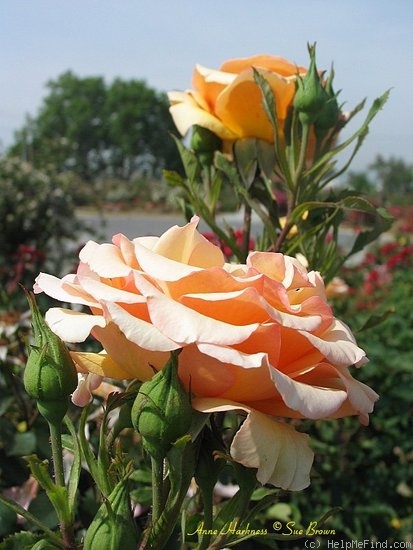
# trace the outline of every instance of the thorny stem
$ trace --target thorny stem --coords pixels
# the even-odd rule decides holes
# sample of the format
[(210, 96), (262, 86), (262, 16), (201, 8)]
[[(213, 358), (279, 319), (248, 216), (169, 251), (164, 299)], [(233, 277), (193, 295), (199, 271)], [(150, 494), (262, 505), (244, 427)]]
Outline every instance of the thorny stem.
[(251, 229), (251, 216), (252, 210), (250, 204), (245, 204), (244, 216), (243, 227), (243, 231), (242, 252), (244, 262), (248, 255), (249, 249), (249, 245)]
[[(62, 441), (61, 426), (60, 424), (49, 423), (50, 437), (52, 452), (55, 480), (56, 484), (61, 487), (65, 487)], [(77, 546), (75, 542), (73, 527), (71, 520), (66, 513), (64, 514), (59, 514), (60, 525), (60, 529), (62, 536), (65, 550), (76, 550)]]
[(164, 498), (164, 488), (163, 483), (164, 469), (164, 465), (163, 460), (156, 459), (152, 457), (151, 459), (152, 467), (152, 487), (153, 491), (152, 506), (152, 524), (155, 525), (158, 521), (161, 515), (163, 510)]

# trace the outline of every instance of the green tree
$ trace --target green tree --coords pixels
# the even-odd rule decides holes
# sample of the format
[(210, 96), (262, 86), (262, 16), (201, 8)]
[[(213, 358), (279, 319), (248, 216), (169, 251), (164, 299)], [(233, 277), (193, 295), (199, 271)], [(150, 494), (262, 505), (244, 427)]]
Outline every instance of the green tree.
[(369, 168), (375, 174), (377, 183), (382, 195), (383, 202), (405, 202), (413, 194), (413, 164), (407, 164), (404, 160), (396, 158), (385, 159), (379, 154)]
[(136, 171), (157, 176), (165, 166), (176, 167), (178, 162), (178, 154), (169, 133), (173, 131), (173, 124), (169, 114), (167, 96), (149, 87), (141, 80), (123, 81), (119, 79), (108, 85), (102, 77), (78, 77), (70, 71), (47, 83), (48, 93), (36, 117), (28, 118), (23, 128), (16, 133), (14, 144), (9, 153), (31, 161), (35, 167), (42, 168), (52, 164), (59, 171), (71, 170), (87, 181), (107, 176), (128, 179)]
[(107, 126), (107, 140), (109, 156), (109, 168), (114, 176), (129, 179), (134, 172), (138, 171), (147, 174), (159, 175), (162, 168), (171, 164), (176, 164), (177, 154), (176, 147), (169, 134), (173, 131), (172, 119), (169, 114), (169, 106), (166, 96), (151, 89), (141, 80), (124, 81), (117, 78), (107, 90), (104, 116)]
[(349, 172), (347, 178), (345, 185), (345, 187), (349, 187), (357, 192), (368, 196), (372, 195), (375, 191), (376, 187), (370, 176), (365, 172)]

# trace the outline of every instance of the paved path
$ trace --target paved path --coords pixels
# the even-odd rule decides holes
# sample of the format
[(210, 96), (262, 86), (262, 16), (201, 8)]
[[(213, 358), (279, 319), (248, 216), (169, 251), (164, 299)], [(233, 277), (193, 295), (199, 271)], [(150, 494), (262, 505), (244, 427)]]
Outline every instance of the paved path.
[[(124, 233), (128, 238), (132, 238), (140, 236), (152, 235), (159, 236), (169, 228), (174, 225), (184, 225), (185, 221), (183, 217), (176, 213), (168, 214), (151, 214), (138, 212), (132, 213), (128, 212), (122, 213), (105, 213), (104, 218), (95, 213), (80, 211), (78, 214), (79, 218), (91, 226), (96, 232), (96, 237), (91, 236), (95, 240), (104, 241), (108, 242), (115, 233)], [(237, 213), (229, 213), (219, 217), (222, 223), (224, 220), (230, 225), (235, 228), (242, 226), (242, 216)], [(257, 219), (253, 219), (253, 233), (258, 234), (260, 230), (260, 221)], [(198, 229), (203, 232), (208, 230), (208, 226), (201, 219)], [(83, 233), (82, 238), (92, 238), (87, 233)]]
[[(105, 213), (104, 218), (95, 213), (91, 212), (79, 211), (79, 218), (88, 224), (93, 228), (93, 232), (85, 232), (81, 235), (80, 242), (85, 242), (90, 239), (100, 242), (110, 242), (113, 235), (117, 233), (122, 233), (131, 239), (140, 236), (152, 235), (159, 236), (169, 228), (174, 225), (184, 225), (185, 222), (183, 217), (176, 213), (168, 214), (151, 214), (139, 212)], [(234, 228), (242, 227), (242, 215), (239, 213), (229, 213), (219, 217), (222, 223), (225, 221)], [(344, 249), (350, 249), (355, 237), (354, 232), (348, 229), (341, 230), (341, 244)], [(258, 217), (253, 216), (252, 229), (252, 234), (257, 235), (260, 233), (261, 223)], [(208, 231), (208, 226), (201, 220), (198, 227), (201, 232)], [(351, 259), (351, 263), (356, 263), (361, 259), (362, 255), (358, 254)]]

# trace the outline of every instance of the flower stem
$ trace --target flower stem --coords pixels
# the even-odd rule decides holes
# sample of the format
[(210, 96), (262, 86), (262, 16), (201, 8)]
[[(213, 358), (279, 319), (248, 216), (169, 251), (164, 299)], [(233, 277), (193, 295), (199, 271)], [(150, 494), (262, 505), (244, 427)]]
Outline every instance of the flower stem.
[(65, 486), (64, 474), (63, 459), (62, 439), (61, 434), (61, 429), (60, 424), (49, 423), (50, 438), (51, 444), (53, 461), (55, 478), (57, 485), (61, 486)]
[[(61, 424), (48, 422), (49, 428), (53, 462), (55, 481), (58, 486), (66, 488), (64, 475), (63, 454), (62, 441)], [(71, 518), (71, 511), (68, 509), (55, 509), (59, 517), (61, 534), (63, 539), (64, 547), (67, 550), (76, 550), (77, 546), (75, 540)]]
[(250, 204), (245, 204), (244, 214), (243, 227), (243, 234), (242, 249), (243, 261), (245, 261), (248, 255), (249, 249), (249, 245), (251, 230), (251, 216), (252, 210)]
[(153, 491), (152, 502), (152, 525), (155, 525), (158, 521), (161, 515), (163, 510), (164, 498), (164, 488), (163, 484), (164, 468), (164, 464), (162, 458), (161, 460), (151, 457), (152, 471), (152, 487)]
[(301, 175), (305, 164), (307, 152), (308, 140), (309, 142), (310, 124), (304, 124), (302, 130), (302, 135), (301, 139), (299, 156), (295, 171), (294, 172), (294, 190), (296, 190), (300, 182)]
[[(206, 532), (212, 530), (213, 520), (213, 490), (203, 490), (201, 488), (203, 508), (204, 518), (204, 528)], [(211, 538), (210, 534), (202, 535), (199, 550), (203, 550), (208, 549)]]

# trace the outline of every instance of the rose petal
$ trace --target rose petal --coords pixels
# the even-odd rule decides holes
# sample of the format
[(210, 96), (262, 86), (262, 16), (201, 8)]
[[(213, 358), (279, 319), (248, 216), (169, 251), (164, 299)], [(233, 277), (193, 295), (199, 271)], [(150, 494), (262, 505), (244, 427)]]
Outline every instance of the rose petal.
[(76, 389), (73, 393), (71, 399), (76, 406), (83, 407), (87, 406), (91, 401), (93, 397), (92, 393), (100, 384), (102, 380), (102, 377), (94, 374), (86, 374), (78, 373), (78, 384)]
[(89, 265), (90, 269), (102, 277), (108, 278), (119, 277), (126, 277), (131, 271), (131, 267), (125, 263), (125, 261), (120, 250), (116, 245), (108, 243), (98, 244), (93, 241), (88, 241), (79, 254), (79, 257), (81, 261)]
[(298, 74), (306, 74), (306, 69), (291, 62), (286, 59), (279, 56), (263, 55), (250, 56), (250, 57), (231, 59), (224, 62), (220, 67), (220, 71), (223, 71), (237, 74), (251, 67), (259, 67), (264, 68), (283, 76), (290, 76)]
[[(235, 77), (232, 83), (223, 89), (217, 98), (215, 106), (215, 113), (225, 126), (240, 137), (256, 137), (270, 142), (274, 142), (274, 130), (269, 121), (262, 104), (262, 93), (255, 81), (253, 68), (244, 71)], [(293, 80), (289, 80), (283, 77), (262, 69), (256, 69), (267, 80), (275, 94), (277, 114), (280, 121), (286, 120), (288, 106), (291, 104), (295, 91), (295, 84)], [(245, 104), (248, 99), (248, 109), (245, 109)]]
[(194, 216), (189, 223), (182, 227), (174, 226), (167, 230), (159, 239), (152, 251), (162, 257), (187, 265), (205, 268), (210, 267), (223, 266), (224, 262), (224, 257), (222, 251), (197, 231), (197, 226), (199, 222), (199, 217)]
[(177, 343), (166, 336), (155, 326), (151, 323), (138, 318), (132, 315), (116, 304), (109, 302), (105, 302), (104, 305), (112, 321), (122, 332), (129, 341), (149, 351), (172, 351), (180, 347)]
[(247, 417), (236, 434), (231, 445), (231, 456), (238, 462), (249, 468), (257, 468), (257, 479), (263, 484), (269, 483), (285, 490), (300, 491), (310, 484), (309, 475), (312, 465), (314, 455), (309, 446), (310, 436), (295, 431), (291, 426), (278, 422), (266, 415), (236, 402), (227, 402), (217, 398), (201, 399), (195, 398), (192, 402), (192, 406), (197, 410), (207, 413), (241, 409), (248, 413)]
[(97, 305), (96, 301), (87, 293), (83, 289), (76, 281), (77, 281), (76, 275), (73, 274), (67, 275), (60, 279), (54, 276), (44, 273), (40, 273), (37, 277), (33, 289), (36, 294), (43, 292), (59, 301), (91, 306)]
[(212, 344), (204, 344), (202, 343), (197, 345), (200, 352), (211, 357), (213, 357), (221, 362), (226, 363), (244, 368), (257, 368), (263, 366), (263, 365), (268, 366), (268, 358), (267, 354), (263, 352), (259, 352), (252, 354), (244, 353), (236, 349), (229, 347), (219, 346)]
[(308, 332), (299, 331), (302, 335), (306, 337), (311, 344), (320, 351), (327, 360), (335, 365), (344, 366), (349, 366), (357, 363), (361, 361), (365, 358), (365, 353), (362, 349), (358, 347), (350, 330), (344, 323), (336, 319), (333, 319), (330, 328), (320, 336), (317, 336)]
[(373, 412), (375, 402), (379, 399), (379, 395), (367, 385), (353, 378), (347, 368), (336, 367), (337, 372), (343, 381), (346, 387), (349, 400), (355, 411), (359, 415), (359, 419), (362, 424), (367, 426), (369, 422), (369, 414)]
[[(176, 126), (181, 135), (185, 136), (190, 128), (195, 125), (208, 129), (220, 138), (224, 140), (232, 140), (238, 137), (229, 129), (215, 116), (200, 106), (193, 98), (191, 94), (187, 93), (181, 95), (181, 101), (172, 104), (169, 110)], [(176, 102), (177, 95), (173, 96)]]
[(46, 312), (45, 319), (52, 331), (64, 341), (70, 343), (77, 343), (85, 341), (90, 334), (93, 328), (97, 326), (102, 327), (106, 327), (106, 322), (103, 316), (99, 315), (90, 315), (75, 311), (62, 308), (51, 308)]
[(270, 368), (270, 375), (285, 404), (292, 409), (300, 412), (304, 417), (314, 419), (326, 418), (332, 415), (343, 403), (347, 397), (347, 393), (342, 390), (312, 386), (295, 380), (274, 368)]
[(218, 345), (227, 345), (239, 343), (245, 340), (259, 327), (259, 323), (254, 323), (242, 326), (237, 326), (210, 318), (188, 308), (174, 301), (163, 295), (148, 296), (148, 309), (152, 323), (166, 336), (181, 346), (195, 342), (210, 343)]
[(134, 378), (130, 373), (112, 359), (108, 354), (104, 353), (71, 352), (71, 356), (78, 367), (83, 373), (90, 373), (97, 376), (123, 380)]

